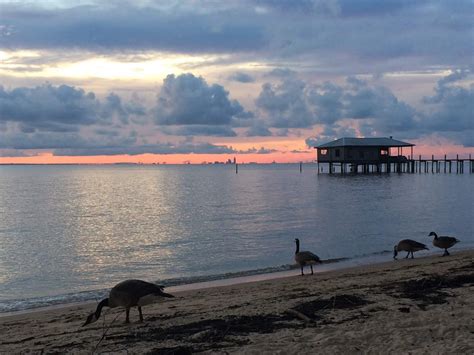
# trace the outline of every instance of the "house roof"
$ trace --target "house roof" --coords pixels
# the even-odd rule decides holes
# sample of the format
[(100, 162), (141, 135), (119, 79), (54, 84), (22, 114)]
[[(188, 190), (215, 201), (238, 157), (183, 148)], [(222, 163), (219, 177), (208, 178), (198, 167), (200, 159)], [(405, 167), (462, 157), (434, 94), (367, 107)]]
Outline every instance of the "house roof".
[(404, 147), (415, 146), (414, 144), (401, 141), (390, 138), (385, 137), (375, 138), (346, 138), (341, 138), (334, 141), (319, 145), (315, 148), (323, 148), (344, 147), (355, 146), (390, 147)]

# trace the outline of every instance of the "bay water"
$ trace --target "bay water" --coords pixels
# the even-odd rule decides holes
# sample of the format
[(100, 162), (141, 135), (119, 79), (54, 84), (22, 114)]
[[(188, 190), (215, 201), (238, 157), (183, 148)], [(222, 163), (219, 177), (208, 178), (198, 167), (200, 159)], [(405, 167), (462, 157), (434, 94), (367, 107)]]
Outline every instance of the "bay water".
[(301, 173), (297, 164), (240, 165), (237, 175), (234, 165), (82, 165), (0, 166), (0, 313), (73, 302), (95, 300), (103, 296), (110, 287), (125, 279), (137, 278), (160, 283), (168, 286), (289, 270), (297, 276), (299, 270), (293, 268), (294, 238), (300, 238), (303, 250), (311, 250), (324, 260), (345, 263), (368, 263), (391, 259), (393, 247), (400, 239), (410, 238), (427, 244), (430, 250), (415, 255), (442, 254), (441, 250), (433, 248), (428, 234), (433, 230), (440, 235), (452, 235), (461, 240), (451, 251), (474, 247), (474, 174), (376, 174), (349, 176), (318, 174), (316, 164), (305, 164)]

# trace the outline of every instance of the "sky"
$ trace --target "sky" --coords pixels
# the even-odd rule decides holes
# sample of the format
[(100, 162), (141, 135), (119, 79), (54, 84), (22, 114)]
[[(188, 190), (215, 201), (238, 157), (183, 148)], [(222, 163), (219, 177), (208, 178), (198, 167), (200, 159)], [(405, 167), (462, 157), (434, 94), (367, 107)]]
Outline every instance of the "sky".
[(238, 162), (310, 162), (316, 159), (314, 146), (343, 137), (388, 137), (415, 143), (415, 155), (474, 154), (474, 2), (470, 0), (222, 0), (184, 1), (118, 0), (100, 1), (88, 0), (0, 1), (0, 163), (103, 163), (126, 162), (159, 163), (205, 163), (236, 158)]

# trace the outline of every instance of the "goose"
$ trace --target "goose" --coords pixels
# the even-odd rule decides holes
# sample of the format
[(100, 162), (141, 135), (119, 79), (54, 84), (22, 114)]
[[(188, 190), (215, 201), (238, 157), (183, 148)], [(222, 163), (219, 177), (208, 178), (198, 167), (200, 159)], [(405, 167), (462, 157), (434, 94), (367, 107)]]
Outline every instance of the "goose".
[(443, 256), (450, 255), (447, 249), (450, 248), (460, 241), (457, 239), (453, 237), (446, 236), (442, 236), (438, 237), (438, 236), (435, 232), (431, 232), (428, 236), (434, 236), (433, 243), (433, 245), (437, 247), (445, 250)]
[(428, 249), (426, 245), (410, 239), (403, 239), (405, 240), (401, 240), (398, 244), (394, 246), (394, 253), (393, 257), (396, 261), (398, 252), (402, 251), (406, 251), (408, 252), (405, 258), (408, 258), (411, 252), (411, 258), (415, 258), (414, 257), (413, 253), (420, 250)]
[(321, 263), (320, 259), (318, 256), (311, 252), (307, 251), (299, 251), (300, 246), (300, 242), (298, 238), (296, 238), (295, 241), (296, 245), (295, 258), (296, 263), (300, 265), (301, 269), (301, 275), (304, 276), (303, 268), (307, 265), (310, 265), (311, 269), (311, 274), (313, 274), (313, 269), (312, 265), (316, 263)]
[(95, 312), (90, 314), (83, 326), (96, 322), (99, 318), (103, 307), (108, 307), (112, 308), (117, 307), (124, 307), (126, 311), (126, 318), (125, 323), (129, 323), (129, 316), (130, 308), (136, 306), (138, 307), (140, 322), (143, 322), (142, 306), (155, 302), (162, 297), (173, 298), (173, 295), (163, 292), (164, 286), (158, 285), (140, 280), (131, 279), (120, 282), (110, 290), (109, 297), (104, 299), (99, 303)]

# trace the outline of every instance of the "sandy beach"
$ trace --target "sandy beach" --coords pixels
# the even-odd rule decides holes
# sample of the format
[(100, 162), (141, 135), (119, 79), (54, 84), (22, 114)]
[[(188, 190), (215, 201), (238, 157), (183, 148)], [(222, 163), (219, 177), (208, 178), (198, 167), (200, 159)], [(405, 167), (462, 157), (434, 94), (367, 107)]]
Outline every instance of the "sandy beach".
[(0, 353), (131, 353), (168, 354), (211, 353), (290, 354), (302, 352), (331, 354), (366, 353), (422, 353), (465, 354), (474, 352), (474, 250), (455, 252), (449, 257), (434, 256), (404, 259), (368, 266), (363, 266), (300, 277), (297, 269), (293, 277), (176, 293), (174, 298), (143, 308), (145, 320), (139, 324), (136, 308), (131, 311), (131, 324), (124, 324), (125, 312), (121, 309), (109, 310), (98, 322), (85, 327), (81, 327), (89, 313), (96, 309), (95, 303), (4, 317), (0, 317)]

